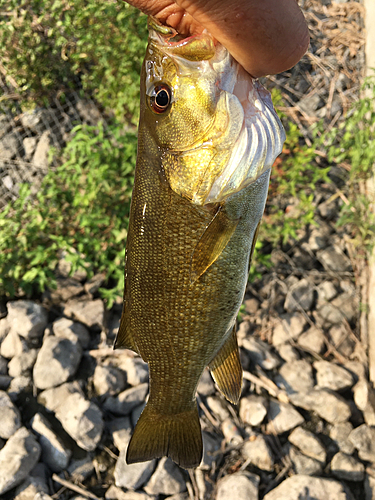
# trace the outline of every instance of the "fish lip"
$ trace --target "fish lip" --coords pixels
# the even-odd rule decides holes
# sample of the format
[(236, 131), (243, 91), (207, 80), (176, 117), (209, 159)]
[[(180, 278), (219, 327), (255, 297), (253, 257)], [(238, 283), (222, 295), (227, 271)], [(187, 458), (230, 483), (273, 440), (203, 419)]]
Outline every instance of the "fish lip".
[[(160, 50), (165, 51), (170, 56), (177, 55), (190, 59), (189, 54), (188, 56), (190, 45), (201, 42), (201, 46), (206, 48), (206, 53), (204, 57), (203, 55), (201, 60), (210, 59), (214, 56), (217, 43), (215, 39), (205, 29), (202, 33), (193, 35), (185, 36), (181, 35), (173, 28), (163, 25), (156, 19), (150, 16), (148, 22), (149, 38), (149, 42)], [(186, 54), (184, 54), (184, 49), (186, 49)]]

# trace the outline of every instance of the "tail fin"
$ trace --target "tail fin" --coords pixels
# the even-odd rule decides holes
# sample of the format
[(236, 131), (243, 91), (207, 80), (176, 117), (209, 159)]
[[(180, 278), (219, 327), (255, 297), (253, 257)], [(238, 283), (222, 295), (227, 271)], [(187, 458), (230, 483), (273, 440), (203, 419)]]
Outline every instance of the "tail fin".
[(203, 449), (201, 429), (199, 419), (197, 407), (185, 412), (172, 415), (163, 415), (155, 412), (148, 402), (138, 421), (128, 447), (127, 452), (126, 460), (128, 464), (145, 461), (166, 456), (170, 457), (175, 463), (184, 468), (191, 468), (196, 467), (201, 463)]

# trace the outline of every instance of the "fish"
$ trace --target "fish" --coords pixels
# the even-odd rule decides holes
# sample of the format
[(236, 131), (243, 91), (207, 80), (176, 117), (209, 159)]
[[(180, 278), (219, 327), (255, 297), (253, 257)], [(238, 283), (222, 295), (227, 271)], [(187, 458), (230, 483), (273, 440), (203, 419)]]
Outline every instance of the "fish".
[(141, 74), (141, 94), (137, 157), (125, 257), (125, 284), (122, 316), (114, 347), (129, 349), (140, 355), (149, 366), (149, 397), (136, 425), (127, 450), (126, 461), (130, 464), (167, 456), (180, 466), (187, 469), (197, 467), (202, 459), (202, 436), (196, 398), (197, 385), (203, 372), (207, 366), (218, 388), (229, 402), (238, 403), (242, 387), (242, 372), (236, 335), (236, 318), (244, 296), (251, 258), (265, 206), (272, 163), (281, 151), (285, 136), (284, 129), (273, 107), (270, 94), (237, 63), (225, 48), (208, 33), (185, 37), (153, 18), (148, 18), (149, 38)]

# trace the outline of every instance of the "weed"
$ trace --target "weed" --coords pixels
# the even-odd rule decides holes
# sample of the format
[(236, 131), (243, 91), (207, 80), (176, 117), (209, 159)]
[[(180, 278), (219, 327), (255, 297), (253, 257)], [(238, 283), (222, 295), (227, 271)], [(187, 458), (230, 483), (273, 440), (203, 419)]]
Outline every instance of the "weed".
[(136, 125), (138, 118), (139, 86), (139, 76), (147, 38), (146, 17), (125, 2), (111, 2), (100, 0), (76, 0), (70, 3), (63, 0), (9, 0), (3, 8), (0, 18), (0, 60), (7, 74), (17, 86), (17, 90), (25, 100), (29, 100), (29, 106), (46, 103), (49, 97), (59, 91), (62, 100), (65, 91), (80, 84), (83, 90), (91, 94), (103, 106), (114, 112), (118, 121), (127, 120)]
[(43, 290), (55, 282), (54, 270), (57, 263), (57, 255), (60, 250), (68, 250), (74, 270), (83, 266), (90, 276), (99, 271), (106, 274), (106, 290), (102, 292), (110, 307), (117, 295), (123, 292), (123, 263), (136, 153), (136, 135), (128, 133), (124, 134), (119, 126), (111, 126), (105, 132), (102, 126), (92, 127), (80, 125), (73, 130), (73, 137), (64, 151), (64, 161), (55, 172), (49, 172), (34, 200), (30, 198), (30, 187), (26, 185), (21, 186), (19, 197), (12, 207), (8, 206), (0, 215), (0, 294), (14, 296), (20, 290), (29, 295)]

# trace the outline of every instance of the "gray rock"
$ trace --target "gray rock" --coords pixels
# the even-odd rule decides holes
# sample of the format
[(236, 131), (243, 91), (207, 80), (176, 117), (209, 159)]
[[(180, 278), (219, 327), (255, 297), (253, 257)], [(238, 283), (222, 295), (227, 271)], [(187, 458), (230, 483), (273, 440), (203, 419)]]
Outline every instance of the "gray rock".
[(120, 451), (127, 448), (132, 434), (132, 428), (129, 417), (120, 417), (122, 418), (117, 418), (110, 421), (107, 424), (108, 429), (112, 437), (113, 442), (117, 449)]
[(353, 430), (349, 435), (349, 440), (354, 446), (358, 450), (358, 454), (359, 458), (366, 461), (375, 462), (375, 428), (371, 427), (366, 424), (363, 424)]
[(341, 294), (337, 297), (331, 301), (332, 307), (333, 306), (340, 310), (343, 316), (349, 323), (353, 321), (357, 316), (359, 312), (358, 301), (357, 297), (351, 293), (346, 292)]
[(48, 389), (40, 393), (38, 397), (38, 402), (44, 406), (51, 412), (55, 412), (62, 403), (73, 394), (76, 393), (80, 394), (83, 398), (83, 393), (78, 383), (79, 382), (73, 382), (69, 383), (66, 383), (54, 388)]
[(344, 362), (344, 367), (352, 373), (356, 379), (357, 380), (365, 378), (367, 378), (367, 371), (368, 367), (367, 360), (363, 362), (357, 361), (350, 361), (352, 360)]
[(40, 134), (42, 132), (47, 128), (51, 122), (52, 116), (51, 110), (40, 108), (38, 108), (31, 111), (27, 111), (20, 116), (21, 124), (26, 128), (30, 129), (32, 132)]
[(102, 116), (96, 105), (92, 101), (84, 99), (79, 99), (76, 103), (76, 108), (82, 120), (86, 123), (92, 125), (96, 125), (101, 119), (102, 121)]
[(310, 411), (311, 410), (315, 411), (319, 416), (328, 422), (334, 424), (342, 422), (345, 422), (351, 418), (351, 411), (349, 403), (343, 398), (333, 391), (326, 389), (314, 389), (308, 393), (298, 393), (290, 394), (290, 400), (292, 404)]
[(53, 336), (45, 338), (34, 366), (33, 374), (34, 382), (37, 388), (41, 389), (45, 389), (57, 386), (67, 381), (70, 376), (74, 375), (78, 368), (82, 354), (82, 350), (81, 346), (78, 342), (74, 343), (65, 338), (60, 338)]
[(375, 424), (375, 392), (368, 380), (364, 378), (360, 378), (359, 380), (353, 388), (354, 401), (358, 409), (362, 410), (366, 424), (374, 426)]
[(327, 245), (327, 237), (328, 235), (320, 229), (314, 228), (311, 232), (308, 241), (308, 245), (312, 251), (320, 250), (326, 247)]
[(331, 300), (336, 297), (338, 292), (337, 289), (332, 281), (325, 281), (321, 283), (320, 283), (317, 288), (318, 296), (318, 301), (321, 302), (327, 302)]
[(90, 334), (87, 328), (81, 323), (75, 322), (70, 319), (66, 318), (60, 318), (53, 323), (52, 328), (56, 337), (66, 338), (74, 342), (79, 341), (84, 350), (88, 347), (90, 340)]
[(266, 398), (262, 396), (251, 395), (246, 397), (241, 398), (240, 401), (239, 416), (243, 422), (252, 426), (259, 426), (263, 421), (267, 413), (268, 402)]
[(12, 401), (16, 401), (19, 395), (24, 392), (31, 392), (32, 384), (32, 380), (30, 376), (19, 376), (12, 379), (8, 388), (8, 394)]
[(221, 398), (216, 396), (209, 396), (206, 400), (209, 407), (211, 411), (220, 421), (223, 421), (231, 416), (225, 404)]
[(344, 316), (340, 310), (331, 303), (327, 303), (317, 308), (317, 310), (312, 313), (316, 321), (317, 325), (323, 328), (329, 326), (341, 323), (344, 319)]
[(128, 385), (135, 386), (148, 382), (148, 365), (140, 358), (135, 358), (127, 356), (121, 356), (119, 367), (126, 372), (126, 378)]
[(18, 301), (8, 302), (7, 306), (8, 310), (8, 315), (7, 319), (12, 331), (25, 338), (31, 340), (41, 337), (48, 322), (48, 314), (45, 308), (34, 302), (27, 300), (20, 300)]
[(243, 471), (227, 475), (218, 481), (217, 486), (216, 500), (227, 500), (231, 498), (238, 500), (258, 500), (258, 493), (260, 477), (247, 471)]
[(245, 350), (245, 352), (248, 357), (253, 363), (258, 364), (262, 368), (266, 370), (271, 370), (278, 367), (280, 364), (280, 360), (277, 355), (273, 352), (271, 347), (266, 343), (252, 336), (251, 337), (242, 339), (242, 346)]
[(36, 413), (31, 421), (31, 426), (36, 435), (38, 436), (42, 451), (42, 459), (50, 468), (53, 472), (59, 472), (65, 469), (68, 465), (71, 455), (71, 450), (65, 446), (63, 442), (52, 428), (48, 420), (40, 413)]
[(257, 299), (252, 297), (253, 298), (246, 299), (244, 300), (245, 310), (248, 314), (253, 315), (257, 314), (256, 313), (259, 309), (260, 304), (258, 300)]
[(245, 459), (250, 461), (250, 463), (262, 470), (268, 471), (272, 471), (274, 467), (274, 460), (270, 449), (265, 438), (262, 434), (251, 436), (244, 444), (242, 448), (242, 454)]
[(23, 139), (23, 145), (25, 153), (25, 158), (30, 159), (35, 151), (36, 146), (37, 142), (37, 138), (35, 137), (27, 137)]
[(210, 470), (214, 465), (222, 456), (219, 452), (221, 445), (221, 439), (220, 441), (217, 436), (204, 431), (202, 432), (203, 444), (203, 457), (201, 463), (198, 468), (200, 470)]
[(143, 410), (146, 404), (146, 400), (145, 402), (133, 409), (131, 413), (131, 422), (134, 428), (138, 421)]
[(48, 297), (53, 303), (65, 302), (80, 294), (84, 291), (83, 285), (77, 280), (71, 277), (65, 278), (57, 278), (56, 283), (56, 289), (48, 289)]
[(337, 481), (333, 480), (314, 477), (306, 475), (296, 475), (286, 479), (278, 486), (265, 495), (263, 500), (337, 500), (354, 500), (354, 499), (350, 492), (346, 489), (344, 485)]
[(8, 362), (5, 358), (0, 355), (0, 375), (7, 375), (8, 373)]
[(301, 279), (289, 289), (285, 299), (284, 308), (289, 313), (296, 311), (300, 311), (302, 307), (302, 309), (306, 311), (310, 310), (312, 308), (314, 301), (314, 290), (312, 284), (305, 279)]
[(344, 324), (338, 324), (340, 325), (335, 325), (331, 327), (329, 331), (328, 338), (330, 342), (337, 350), (341, 354), (346, 357), (349, 357), (353, 353), (355, 346), (355, 341), (349, 337), (347, 330)]
[(187, 492), (183, 493), (179, 493), (171, 496), (166, 497), (165, 500), (188, 500), (191, 498)]
[(243, 438), (239, 429), (236, 425), (233, 420), (233, 418), (226, 418), (221, 424), (221, 430), (224, 436), (225, 442), (236, 446), (242, 443), (243, 442)]
[(19, 485), (16, 489), (14, 495), (13, 500), (46, 500), (50, 498), (48, 495), (49, 491), (47, 485), (43, 481), (38, 478), (33, 477), (29, 477)]
[(55, 413), (56, 417), (61, 423), (66, 432), (75, 440), (80, 447), (87, 451), (93, 451), (96, 447), (100, 440), (104, 426), (102, 413), (95, 403), (86, 400), (80, 393), (76, 392), (72, 394), (59, 405)]
[(325, 347), (325, 337), (323, 332), (318, 328), (313, 326), (305, 332), (301, 334), (297, 340), (298, 345), (309, 352), (314, 352), (320, 354), (324, 351)]
[(0, 416), (1, 414), (0, 423), (0, 437), (4, 439), (10, 438), (21, 426), (21, 417), (20, 413), (18, 409), (12, 402), (8, 394), (4, 391), (0, 391)]
[(12, 380), (12, 377), (5, 375), (0, 375), (0, 390), (7, 390)]
[(215, 392), (215, 386), (209, 371), (207, 368), (203, 373), (198, 385), (197, 391), (199, 395), (204, 396), (209, 396), (214, 394)]
[(24, 339), (22, 339), (15, 331), (11, 330), (2, 342), (0, 348), (0, 352), (3, 357), (7, 359), (11, 359), (15, 356), (22, 354), (24, 352), (28, 351), (27, 345)]
[[(71, 275), (72, 267), (72, 262), (71, 262), (65, 258), (69, 255), (67, 251), (60, 251), (58, 263), (56, 267), (56, 271), (57, 275), (66, 278)], [(87, 277), (87, 273), (85, 269), (79, 267), (71, 276), (79, 281), (84, 281)], [(74, 249), (70, 249), (72, 253), (78, 253)]]
[[(300, 357), (298, 351), (289, 344), (287, 343), (279, 345), (277, 349), (278, 353), (283, 360), (287, 362), (291, 362), (300, 359)], [(304, 335), (303, 333), (301, 336)]]
[(10, 330), (11, 326), (8, 322), (8, 321), (7, 317), (0, 319), (0, 343), (3, 341), (8, 334)]
[(352, 270), (350, 259), (344, 254), (338, 246), (333, 245), (317, 252), (317, 257), (327, 271), (343, 272)]
[(324, 448), (317, 437), (311, 432), (302, 428), (303, 427), (298, 427), (289, 434), (288, 441), (298, 448), (302, 452), (306, 455), (318, 461), (323, 465), (325, 464), (326, 460), (326, 452)]
[(314, 380), (311, 365), (304, 359), (293, 361), (289, 363), (285, 363), (279, 370), (279, 374), (274, 378), (278, 386), (285, 389), (289, 394), (297, 392), (309, 392), (314, 386)]
[(366, 474), (364, 482), (365, 498), (364, 500), (374, 500), (375, 496), (375, 477), (373, 477), (368, 474)]
[(101, 330), (104, 325), (104, 305), (102, 299), (91, 300), (87, 300), (79, 301), (76, 299), (70, 299), (66, 304), (63, 311), (64, 315), (73, 319), (79, 321), (84, 324), (90, 328), (97, 329)]
[(0, 138), (4, 137), (4, 136), (12, 127), (13, 123), (11, 120), (10, 115), (9, 118), (6, 114), (2, 114), (0, 117)]
[(123, 372), (117, 368), (112, 366), (101, 365), (97, 365), (94, 372), (93, 379), (93, 383), (97, 394), (104, 397), (116, 395), (124, 389), (126, 384), (125, 378)]
[(43, 488), (48, 494), (49, 492), (49, 482), (50, 472), (48, 468), (44, 463), (40, 462), (39, 461), (33, 469), (32, 469), (30, 473), (29, 478), (33, 480), (35, 479)]
[(22, 152), (23, 147), (18, 135), (16, 132), (10, 132), (4, 136), (0, 141), (0, 157), (4, 160), (9, 160), (17, 156), (18, 152)]
[(86, 293), (91, 294), (95, 294), (103, 284), (104, 283), (106, 278), (105, 274), (100, 273), (95, 275), (86, 282), (84, 286)]
[(269, 424), (268, 422), (267, 428), (270, 432), (274, 432), (278, 434), (288, 431), (304, 423), (304, 419), (300, 413), (296, 410), (289, 404), (283, 403), (277, 401), (271, 400), (269, 404), (268, 418)]
[(296, 340), (300, 336), (304, 329), (307, 323), (305, 318), (302, 314), (298, 312), (288, 313), (280, 315), (280, 322), (276, 324), (273, 330), (273, 334), (272, 341), (275, 346), (278, 346), (291, 340)]
[(335, 443), (341, 452), (351, 455), (355, 449), (353, 444), (349, 440), (349, 436), (353, 428), (352, 424), (349, 422), (339, 423), (334, 425), (330, 430), (330, 437)]
[(67, 470), (68, 473), (73, 481), (81, 483), (83, 482), (95, 473), (95, 467), (91, 456), (88, 454), (84, 458), (72, 460)]
[(147, 461), (128, 465), (125, 460), (126, 450), (120, 450), (120, 454), (115, 467), (114, 473), (115, 485), (118, 487), (134, 490), (141, 488), (150, 478), (154, 471), (156, 464), (156, 460)]
[(136, 407), (140, 405), (145, 399), (148, 391), (148, 385), (149, 384), (145, 383), (125, 390), (115, 397), (109, 396), (104, 403), (104, 408), (109, 411), (115, 414), (122, 415), (129, 415), (132, 410)]
[(316, 376), (317, 382), (317, 386), (334, 390), (335, 391), (350, 389), (354, 384), (354, 378), (350, 372), (344, 368), (332, 362), (323, 360), (319, 361), (316, 361), (312, 364), (317, 372)]
[(147, 485), (144, 488), (149, 495), (170, 495), (186, 491), (186, 484), (179, 467), (168, 458), (164, 457), (159, 462)]
[(42, 134), (37, 144), (32, 160), (35, 165), (41, 168), (46, 172), (48, 168), (48, 155), (50, 148), (52, 144), (51, 139), (51, 133), (48, 129), (42, 133)]
[(304, 454), (299, 450), (291, 445), (289, 453), (290, 460), (292, 461), (294, 469), (296, 474), (311, 475), (309, 476), (315, 475), (319, 475), (322, 471), (322, 463), (314, 458), (309, 457)]
[(23, 352), (19, 355), (15, 356), (9, 361), (8, 368), (9, 375), (14, 378), (15, 377), (26, 375), (29, 375), (31, 370), (35, 363), (38, 353), (38, 349), (30, 349), (30, 350)]
[(332, 458), (331, 465), (331, 470), (334, 476), (338, 477), (337, 478), (349, 481), (362, 481), (364, 478), (365, 468), (363, 464), (356, 459), (356, 458), (341, 452), (339, 452)]
[(114, 485), (111, 485), (108, 489), (105, 494), (105, 499), (108, 500), (149, 500), (152, 498), (145, 493), (141, 492), (129, 491), (125, 491), (121, 489)]
[(120, 324), (121, 316), (120, 314), (114, 314), (110, 319), (108, 323), (108, 338), (112, 341), (114, 340), (118, 332)]
[(25, 427), (21, 427), (10, 437), (5, 445), (0, 451), (0, 468), (1, 472), (0, 479), (0, 496), (18, 485), (27, 478), (30, 472), (39, 460), (41, 451), (40, 446), (36, 439)]

